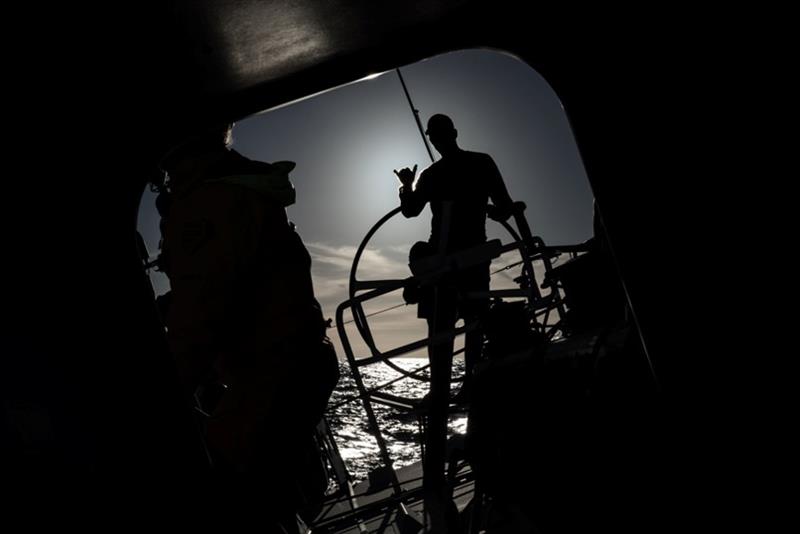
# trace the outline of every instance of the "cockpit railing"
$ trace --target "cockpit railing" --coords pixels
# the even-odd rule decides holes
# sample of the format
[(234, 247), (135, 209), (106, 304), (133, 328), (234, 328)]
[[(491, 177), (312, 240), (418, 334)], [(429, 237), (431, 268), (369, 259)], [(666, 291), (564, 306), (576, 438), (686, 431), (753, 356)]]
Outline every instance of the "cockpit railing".
[[(370, 429), (377, 442), (382, 465), (395, 495), (401, 494), (403, 490), (394, 470), (393, 464), (372, 404), (380, 404), (403, 410), (412, 410), (419, 404), (413, 400), (384, 394), (380, 391), (389, 385), (405, 378), (427, 380), (420, 369), (408, 371), (391, 360), (464, 334), (477, 327), (477, 321), (385, 351), (380, 350), (375, 342), (364, 307), (366, 302), (402, 289), (408, 285), (429, 283), (442, 275), (496, 259), (509, 252), (519, 252), (522, 275), (515, 280), (519, 288), (467, 293), (466, 298), (488, 298), (492, 299), (519, 298), (526, 300), (530, 311), (532, 327), (544, 333), (555, 326), (549, 323), (549, 315), (554, 309), (563, 317), (564, 307), (560, 293), (556, 288), (543, 296), (534, 272), (533, 262), (542, 261), (546, 273), (553, 269), (552, 258), (559, 252), (545, 246), (541, 238), (532, 236), (524, 215), (525, 204), (515, 203), (513, 227), (508, 221), (499, 221), (513, 240), (505, 245), (499, 240), (492, 240), (473, 248), (435, 258), (422, 274), (401, 279), (359, 280), (357, 276), (359, 262), (370, 240), (385, 223), (401, 211), (399, 207), (389, 212), (372, 227), (358, 247), (350, 273), (349, 298), (337, 307), (335, 320), (338, 333), (359, 394), (345, 402), (360, 398), (363, 403)], [(367, 388), (360, 369), (382, 362), (399, 373), (400, 377), (377, 387)], [(351, 313), (355, 327), (369, 351), (368, 355), (359, 357), (355, 356), (349, 336), (345, 328), (345, 313), (348, 309)]]

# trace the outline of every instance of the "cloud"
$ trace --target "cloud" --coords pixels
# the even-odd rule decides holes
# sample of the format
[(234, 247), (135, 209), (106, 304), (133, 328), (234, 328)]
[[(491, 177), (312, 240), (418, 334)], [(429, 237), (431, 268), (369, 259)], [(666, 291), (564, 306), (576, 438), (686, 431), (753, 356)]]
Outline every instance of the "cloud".
[[(336, 246), (324, 243), (314, 242), (306, 245), (312, 258), (312, 274), (316, 295), (327, 315), (331, 317), (340, 303), (348, 299), (349, 281), (351, 266), (357, 250), (354, 246)], [(394, 250), (385, 250), (374, 248), (366, 248), (360, 258), (357, 276), (359, 280), (402, 279), (410, 276), (405, 256)], [(396, 292), (395, 303), (399, 302), (399, 292)], [(386, 297), (382, 301), (390, 298)]]
[[(401, 247), (389, 247), (385, 250), (367, 247), (363, 252), (359, 262), (359, 278), (366, 279), (373, 277), (405, 277), (409, 275), (406, 259), (401, 256)], [(313, 261), (321, 264), (321, 270), (342, 272), (349, 276), (350, 269), (357, 250), (355, 246), (334, 246), (318, 242), (316, 243), (306, 243)]]
[[(317, 242), (311, 242), (306, 244), (312, 259), (312, 273), (316, 295), (326, 316), (333, 318), (338, 305), (349, 298), (348, 294), (350, 270), (358, 247), (348, 245), (338, 246)], [(396, 309), (370, 318), (369, 323), (378, 347), (385, 351), (417, 340), (424, 336), (426, 329), (425, 322), (416, 317), (416, 306), (402, 306)], [(407, 263), (407, 247), (392, 246), (384, 248), (366, 248), (361, 256), (357, 275), (359, 280), (402, 279), (410, 276)], [(369, 313), (404, 303), (399, 290), (365, 303), (365, 311)], [(346, 326), (348, 338), (357, 357), (368, 356), (369, 351), (352, 323)], [(328, 333), (336, 345), (340, 357), (344, 359), (344, 352), (334, 328)], [(345, 322), (353, 317), (345, 311)]]

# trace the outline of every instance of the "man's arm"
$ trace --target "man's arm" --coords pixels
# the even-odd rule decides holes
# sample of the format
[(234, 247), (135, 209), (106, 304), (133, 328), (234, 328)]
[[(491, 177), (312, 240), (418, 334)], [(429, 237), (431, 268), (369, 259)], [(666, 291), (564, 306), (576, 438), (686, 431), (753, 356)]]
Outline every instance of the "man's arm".
[(489, 195), (493, 204), (487, 215), (494, 220), (501, 221), (505, 221), (512, 213), (513, 202), (508, 192), (503, 179), (495, 163), (491, 157), (487, 155), (486, 171), (489, 184)]
[(399, 193), (401, 204), (401, 211), (406, 218), (414, 217), (419, 215), (428, 201), (425, 176), (425, 172), (422, 173), (415, 189), (413, 187), (413, 182), (417, 168), (416, 164), (413, 170), (407, 168), (395, 172), (402, 184)]

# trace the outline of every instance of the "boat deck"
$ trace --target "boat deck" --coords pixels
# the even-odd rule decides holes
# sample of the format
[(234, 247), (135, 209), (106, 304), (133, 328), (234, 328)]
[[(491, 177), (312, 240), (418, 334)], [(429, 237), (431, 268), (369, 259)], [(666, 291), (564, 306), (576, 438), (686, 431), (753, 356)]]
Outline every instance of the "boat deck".
[[(329, 498), (324, 505), (322, 512), (314, 523), (312, 533), (338, 533), (342, 534), (372, 532), (398, 533), (415, 532), (423, 522), (422, 477), (422, 463), (418, 462), (396, 470), (402, 491), (399, 495), (395, 494), (388, 477), (382, 477), (380, 472), (375, 473), (371, 478), (358, 484), (353, 488), (355, 497), (351, 499), (339, 492)], [(474, 483), (470, 467), (465, 463), (458, 472), (454, 481), (453, 499), (460, 513), (468, 505), (474, 493)], [(407, 513), (407, 517), (397, 516), (402, 504)]]

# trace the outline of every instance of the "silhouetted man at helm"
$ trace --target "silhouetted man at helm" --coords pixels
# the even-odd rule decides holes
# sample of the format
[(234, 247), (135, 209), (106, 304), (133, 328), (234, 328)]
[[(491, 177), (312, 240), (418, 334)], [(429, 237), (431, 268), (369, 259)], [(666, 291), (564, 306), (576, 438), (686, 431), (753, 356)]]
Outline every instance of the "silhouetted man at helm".
[(161, 163), (168, 176), (169, 200), (163, 227), (163, 267), (171, 282), (171, 299), (166, 321), (169, 343), (188, 395), (215, 385), (221, 394), (216, 404), (205, 408), (211, 413), (206, 422), (207, 443), (216, 465), (227, 470), (258, 474), (259, 485), (272, 487), (271, 504), (281, 506), (293, 516), (292, 487), (298, 453), (312, 438), (313, 429), (321, 417), (338, 375), (338, 363), (326, 335), (326, 325), (312, 288), (310, 257), (284, 209), (295, 202), (295, 192), (287, 174), (296, 166), (291, 162), (266, 163), (250, 160), (229, 147), (231, 125), (198, 134), (169, 153)]
[[(503, 221), (511, 215), (512, 201), (497, 167), (490, 155), (462, 150), (457, 143), (457, 132), (451, 119), (447, 115), (436, 114), (429, 119), (426, 134), (442, 157), (421, 173), (418, 182), (413, 186), (417, 167), (395, 171), (402, 184), (400, 195), (402, 213), (407, 217), (414, 217), (420, 214), (426, 204), (430, 204), (432, 213), (431, 234), (428, 243), (417, 243), (411, 250), (411, 264), (425, 256), (450, 254), (486, 243), (486, 216)], [(469, 323), (480, 317), (489, 304), (486, 298), (469, 298), (469, 292), (485, 292), (489, 290), (489, 260), (484, 263), (445, 276), (436, 283), (435, 290), (420, 292), (419, 316), (427, 319), (430, 336), (453, 329), (459, 316)], [(433, 488), (443, 488), (447, 414), (453, 344), (453, 339), (429, 347), (431, 371), (430, 409), (425, 461), (426, 492), (430, 495)], [(465, 387), (468, 390), (475, 363), (481, 353), (482, 333), (477, 329), (466, 334), (465, 349)], [(433, 502), (441, 497), (435, 496), (428, 499)]]

